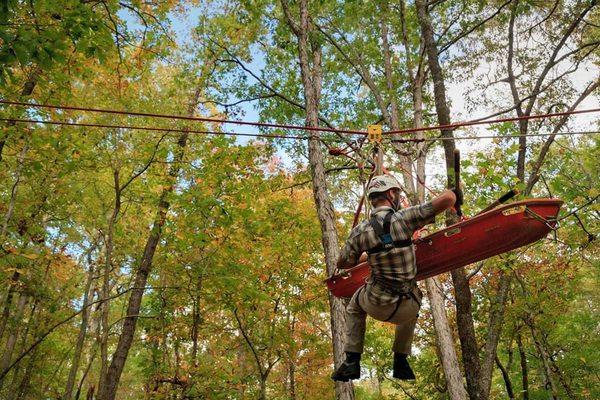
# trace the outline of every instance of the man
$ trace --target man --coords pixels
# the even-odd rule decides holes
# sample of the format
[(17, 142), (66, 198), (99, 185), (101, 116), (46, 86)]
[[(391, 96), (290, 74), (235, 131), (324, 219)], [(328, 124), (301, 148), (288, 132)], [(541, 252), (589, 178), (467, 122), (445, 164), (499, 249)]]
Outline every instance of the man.
[(368, 196), (373, 208), (371, 219), (363, 222), (353, 229), (342, 251), (337, 264), (338, 268), (343, 269), (355, 266), (364, 252), (368, 253), (368, 259), (371, 269), (371, 276), (365, 285), (354, 294), (346, 309), (346, 338), (344, 350), (346, 354), (346, 359), (331, 376), (334, 381), (346, 381), (360, 378), (360, 359), (363, 351), (367, 314), (378, 320), (394, 323), (396, 327), (393, 349), (394, 353), (393, 377), (404, 380), (416, 378), (407, 360), (411, 347), (415, 327), (421, 303), (422, 295), (414, 280), (416, 273), (415, 254), (411, 239), (415, 231), (434, 221), (436, 215), (443, 212), (462, 200), (462, 192), (455, 190), (446, 190), (439, 196), (424, 204), (400, 210), (400, 185), (395, 178), (389, 175), (382, 175), (372, 178), (368, 188)]

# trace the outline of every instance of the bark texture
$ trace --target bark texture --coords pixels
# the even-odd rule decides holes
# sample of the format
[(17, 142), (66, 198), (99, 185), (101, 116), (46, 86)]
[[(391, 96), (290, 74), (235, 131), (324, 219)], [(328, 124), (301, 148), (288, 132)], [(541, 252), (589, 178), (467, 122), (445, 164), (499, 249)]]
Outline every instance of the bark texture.
[[(161, 236), (163, 226), (164, 226), (169, 208), (168, 198), (173, 191), (185, 154), (189, 133), (184, 131), (179, 137), (173, 163), (169, 169), (169, 182), (163, 189), (160, 196), (157, 212), (146, 244), (140, 264), (136, 272), (134, 281), (129, 300), (121, 334), (105, 379), (99, 386), (98, 400), (115, 400), (119, 381), (130, 349), (133, 341), (142, 299), (148, 277), (152, 269), (152, 261)], [(188, 111), (188, 115), (192, 115), (196, 107), (200, 93), (197, 89)]]
[(463, 381), (457, 356), (454, 348), (454, 344), (448, 322), (443, 301), (443, 296), (439, 289), (435, 278), (430, 278), (425, 280), (429, 300), (433, 316), (438, 348), (442, 365), (445, 375), (449, 398), (452, 400), (464, 400), (469, 397), (464, 387)]
[[(299, 0), (298, 5), (298, 18), (285, 0), (281, 2), (287, 23), (297, 39), (298, 56), (304, 93), (306, 114), (305, 125), (309, 127), (316, 127), (319, 123), (319, 107), (322, 85), (322, 77), (321, 60), (322, 50), (320, 45), (311, 35), (315, 28), (311, 21), (307, 0)], [(339, 255), (339, 245), (335, 221), (335, 215), (334, 208), (328, 193), (322, 148), (317, 133), (311, 132), (308, 148), (314, 199), (321, 228), (323, 249), (325, 254), (325, 260), (328, 276), (334, 273)], [(345, 323), (345, 308), (341, 299), (336, 298), (329, 294), (329, 299), (334, 361), (336, 368), (344, 359), (343, 347)], [(336, 398), (340, 400), (354, 400), (353, 384), (349, 383), (336, 382)]]
[[(93, 290), (91, 287), (95, 272), (94, 266), (88, 252), (88, 260), (89, 268), (84, 290), (83, 307), (81, 322), (69, 373), (63, 399), (66, 400), (71, 400), (77, 374), (81, 358), (83, 346), (86, 338), (89, 321), (90, 310), (88, 306), (89, 300), (93, 294)], [(90, 249), (90, 254), (93, 250), (94, 248)]]
[[(448, 321), (442, 294), (438, 287), (437, 278), (430, 278), (425, 281), (429, 303), (434, 321), (434, 325), (436, 336), (436, 345), (438, 349), (438, 353), (447, 383), (448, 388), (451, 399), (467, 399), (467, 394), (464, 388), (460, 367), (454, 345), (454, 341)], [(406, 67), (409, 79), (412, 97), (413, 119), (413, 127), (418, 128), (423, 127), (423, 94), (425, 78), (424, 59), (420, 55), (417, 61), (413, 61), (408, 38), (405, 7), (405, 1), (401, 0), (400, 5), (402, 38), (405, 49)], [(420, 204), (425, 200), (425, 193), (424, 186), (426, 178), (425, 173), (425, 152), (424, 146), (421, 142), (416, 149), (416, 161), (417, 167), (416, 186), (414, 195)], [(417, 133), (417, 138), (423, 138), (425, 134), (421, 131)]]
[[(460, 268), (451, 272), (455, 290), (457, 317), (457, 322), (469, 397), (473, 400), (480, 399), (479, 383), (480, 379), (480, 370), (477, 344), (474, 329), (471, 307), (471, 293), (464, 269)], [(415, 4), (422, 35), (428, 60), (428, 64), (433, 82), (435, 106), (439, 125), (449, 125), (451, 121), (446, 95), (446, 91), (442, 69), (439, 62), (437, 45), (434, 38), (434, 33), (425, 0), (416, 0)], [(444, 140), (443, 145), (445, 156), (448, 187), (454, 186), (454, 177), (452, 173), (453, 169), (455, 144), (453, 140)], [(452, 130), (441, 130), (442, 137), (453, 138)], [(452, 223), (456, 219), (449, 218), (448, 223)]]

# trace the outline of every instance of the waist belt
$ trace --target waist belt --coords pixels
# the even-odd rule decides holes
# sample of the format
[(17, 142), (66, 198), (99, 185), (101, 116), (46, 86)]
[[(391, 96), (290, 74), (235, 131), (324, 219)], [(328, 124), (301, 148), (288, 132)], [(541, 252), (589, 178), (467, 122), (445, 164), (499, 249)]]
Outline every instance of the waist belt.
[(378, 278), (373, 278), (373, 284), (377, 286), (381, 290), (389, 294), (403, 297), (407, 298), (411, 297), (412, 292), (416, 285), (415, 280), (408, 281), (396, 282), (392, 282)]
[(388, 243), (383, 243), (368, 250), (367, 251), (368, 254), (373, 254), (381, 252), (390, 250), (393, 248), (399, 248), (412, 246), (413, 242), (409, 239), (404, 239), (406, 240), (399, 240)]
[[(412, 291), (417, 287), (415, 280), (399, 282), (391, 282), (376, 278), (374, 278), (372, 283), (378, 287), (382, 291), (391, 295), (400, 297), (401, 299), (406, 300), (412, 298), (421, 308), (421, 303)], [(394, 312), (386, 321), (392, 318), (395, 313), (395, 310)], [(398, 302), (396, 306), (396, 311), (399, 306), (400, 302)]]

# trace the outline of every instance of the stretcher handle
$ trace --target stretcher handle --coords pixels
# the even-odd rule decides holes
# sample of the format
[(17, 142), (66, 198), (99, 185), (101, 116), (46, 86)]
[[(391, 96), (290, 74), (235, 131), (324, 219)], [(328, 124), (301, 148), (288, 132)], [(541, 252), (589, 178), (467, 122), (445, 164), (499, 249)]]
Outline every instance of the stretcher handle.
[(513, 189), (503, 195), (498, 199), (482, 210), (476, 215), (478, 215), (486, 212), (489, 211), (502, 204), (514, 197), (520, 193), (518, 189), (515, 188)]

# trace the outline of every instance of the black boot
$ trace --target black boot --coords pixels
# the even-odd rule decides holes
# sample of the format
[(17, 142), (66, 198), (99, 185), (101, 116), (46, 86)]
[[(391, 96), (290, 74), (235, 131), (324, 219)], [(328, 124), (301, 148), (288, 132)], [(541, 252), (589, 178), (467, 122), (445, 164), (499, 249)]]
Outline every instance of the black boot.
[(407, 360), (407, 355), (400, 353), (394, 353), (393, 373), (393, 377), (402, 380), (414, 380), (415, 376)]
[(360, 378), (360, 363), (361, 353), (346, 352), (346, 359), (337, 369), (332, 375), (331, 378), (335, 381), (347, 382), (352, 379), (356, 379)]

